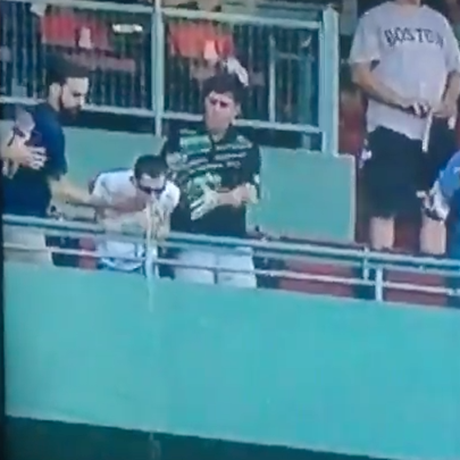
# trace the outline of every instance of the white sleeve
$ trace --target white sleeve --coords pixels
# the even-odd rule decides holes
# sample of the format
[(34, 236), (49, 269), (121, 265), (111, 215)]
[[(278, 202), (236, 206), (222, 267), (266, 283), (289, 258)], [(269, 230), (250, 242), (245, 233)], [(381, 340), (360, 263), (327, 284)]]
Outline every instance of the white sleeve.
[(106, 174), (100, 174), (96, 179), (94, 185), (93, 190), (91, 194), (94, 196), (102, 198), (106, 200), (110, 199), (109, 179)]
[(107, 194), (107, 176), (104, 174), (99, 174), (94, 182), (94, 186), (91, 195), (97, 196), (98, 197), (102, 197), (106, 198)]
[(453, 72), (460, 73), (460, 53), (459, 44), (451, 26), (447, 20), (444, 16), (443, 19), (445, 30), (445, 44), (444, 49), (447, 69), (449, 72)]
[(180, 190), (173, 182), (168, 182), (164, 194), (161, 198), (162, 205), (164, 210), (167, 214), (171, 214), (178, 205), (180, 200)]
[(174, 184), (170, 184), (172, 185), (171, 193), (172, 197), (172, 207), (171, 212), (178, 206), (180, 199), (181, 193), (179, 187)]
[(381, 56), (379, 33), (379, 28), (376, 23), (375, 19), (375, 15), (372, 10), (364, 14), (359, 21), (353, 40), (349, 58), (349, 64), (369, 63), (380, 60)]

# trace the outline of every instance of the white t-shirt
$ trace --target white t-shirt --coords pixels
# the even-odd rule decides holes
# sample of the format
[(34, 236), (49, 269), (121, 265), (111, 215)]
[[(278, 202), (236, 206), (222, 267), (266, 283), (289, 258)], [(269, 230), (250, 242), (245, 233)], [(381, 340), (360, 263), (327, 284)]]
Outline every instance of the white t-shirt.
[[(122, 271), (133, 271), (138, 269), (143, 264), (139, 261), (122, 259), (120, 258), (141, 258), (145, 255), (144, 245), (131, 243), (111, 241), (105, 241), (98, 244), (97, 249), (98, 254), (103, 264), (111, 268)], [(122, 201), (136, 196), (137, 191), (132, 181), (133, 175), (133, 170), (120, 170), (102, 173), (97, 177), (92, 194), (107, 199), (109, 202)], [(165, 188), (158, 198), (158, 203), (161, 209), (165, 214), (170, 215), (178, 205), (180, 197), (180, 189), (173, 183), (167, 180)], [(124, 214), (119, 216), (122, 222), (129, 214)], [(157, 253), (156, 248), (152, 248), (154, 252), (153, 256), (156, 257)]]
[[(445, 17), (429, 7), (402, 6), (393, 1), (389, 1), (369, 10), (360, 20), (355, 35), (350, 56), (350, 64), (375, 62), (374, 75), (385, 85), (404, 97), (424, 99), (434, 106), (441, 101), (449, 73), (453, 71), (460, 71), (460, 53), (458, 43), (450, 25)], [(412, 139), (423, 139), (427, 121), (416, 116), (370, 99), (367, 110), (367, 128), (370, 133), (380, 125), (401, 133)]]

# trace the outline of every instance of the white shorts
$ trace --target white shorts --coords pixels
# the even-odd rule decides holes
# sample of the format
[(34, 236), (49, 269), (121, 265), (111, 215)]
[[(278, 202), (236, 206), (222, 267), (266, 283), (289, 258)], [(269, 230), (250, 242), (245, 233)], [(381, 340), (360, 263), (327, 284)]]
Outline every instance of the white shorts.
[(47, 247), (46, 240), (44, 232), (38, 230), (5, 225), (3, 228), (4, 250), (4, 257), (6, 261), (25, 262), (30, 262), (45, 265), (53, 265), (51, 249)]
[(199, 249), (185, 250), (181, 251), (177, 259), (179, 263), (184, 265), (175, 268), (175, 278), (179, 280), (204, 284), (214, 284), (238, 287), (251, 288), (257, 288), (257, 280), (254, 270), (254, 266), (252, 249), (247, 247), (241, 247), (228, 250), (215, 249), (203, 250)]

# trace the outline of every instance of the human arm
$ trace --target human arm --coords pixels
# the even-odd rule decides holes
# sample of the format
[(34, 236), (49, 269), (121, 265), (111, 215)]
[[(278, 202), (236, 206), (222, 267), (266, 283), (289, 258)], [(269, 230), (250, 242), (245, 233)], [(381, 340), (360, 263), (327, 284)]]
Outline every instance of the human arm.
[(77, 206), (93, 208), (100, 213), (109, 210), (126, 213), (139, 211), (144, 208), (144, 204), (136, 198), (119, 201), (112, 201), (108, 194), (102, 192), (103, 188), (103, 181), (96, 181), (92, 194), (86, 189), (76, 185), (66, 176), (59, 176), (55, 175), (49, 177), (49, 184), (53, 198)]
[(444, 47), (446, 67), (449, 73), (444, 91), (443, 98), (440, 106), (436, 108), (434, 115), (441, 118), (454, 118), (457, 114), (457, 102), (460, 95), (460, 51), (457, 39), (456, 38), (450, 25), (445, 18), (443, 18), (446, 34), (445, 47)]
[(173, 214), (179, 205), (181, 197), (180, 189), (172, 182), (168, 182), (165, 190), (154, 205), (154, 209), (158, 212), (154, 213), (152, 225), (152, 234), (156, 240), (163, 240), (167, 238), (171, 230), (171, 219)]
[(253, 145), (247, 154), (242, 164), (241, 177), (241, 184), (230, 191), (220, 193), (218, 197), (219, 205), (228, 205), (238, 207), (245, 204), (256, 204), (259, 200), (261, 195), (260, 184), (260, 179), (261, 159), (260, 150), (258, 146)]

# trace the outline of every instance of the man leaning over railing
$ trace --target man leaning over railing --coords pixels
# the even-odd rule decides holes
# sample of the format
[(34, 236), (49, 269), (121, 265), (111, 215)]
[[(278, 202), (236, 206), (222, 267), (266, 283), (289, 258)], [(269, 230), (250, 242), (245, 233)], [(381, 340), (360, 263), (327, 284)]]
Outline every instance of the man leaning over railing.
[[(173, 230), (207, 235), (226, 236), (244, 238), (246, 234), (246, 209), (248, 205), (256, 203), (259, 195), (260, 154), (258, 147), (237, 132), (233, 125), (234, 119), (239, 113), (243, 87), (238, 77), (226, 73), (211, 78), (204, 84), (204, 118), (199, 130), (188, 132), (181, 132), (178, 139), (169, 141), (161, 153), (168, 158), (168, 153), (179, 154), (183, 160), (175, 180), (181, 188), (183, 198), (172, 218)], [(209, 284), (223, 284), (241, 287), (257, 287), (251, 250), (242, 243), (241, 247), (224, 251), (214, 248), (202, 246), (194, 249), (182, 249), (178, 255), (179, 267), (174, 271), (177, 279)]]
[[(156, 260), (158, 256), (157, 242), (163, 240), (168, 236), (170, 228), (170, 216), (179, 203), (180, 191), (174, 183), (167, 179), (167, 165), (163, 158), (152, 155), (143, 155), (137, 159), (133, 169), (125, 169), (103, 172), (96, 178), (94, 188), (92, 192), (93, 196), (103, 198), (110, 202), (122, 199), (126, 200), (133, 199), (138, 201), (143, 210), (136, 212), (118, 212), (108, 211), (98, 216), (103, 226), (109, 231), (121, 231), (138, 228), (143, 231), (147, 232), (147, 248), (151, 253), (151, 269), (156, 272)], [(98, 253), (100, 260), (99, 267), (115, 271), (138, 273), (143, 271), (143, 257), (147, 258), (145, 245), (126, 242), (110, 241), (99, 242)]]

